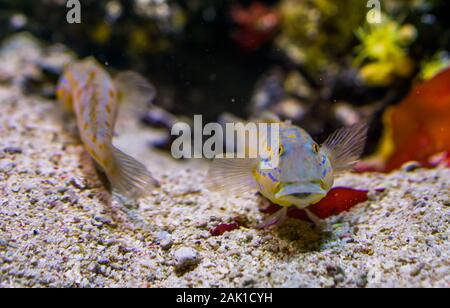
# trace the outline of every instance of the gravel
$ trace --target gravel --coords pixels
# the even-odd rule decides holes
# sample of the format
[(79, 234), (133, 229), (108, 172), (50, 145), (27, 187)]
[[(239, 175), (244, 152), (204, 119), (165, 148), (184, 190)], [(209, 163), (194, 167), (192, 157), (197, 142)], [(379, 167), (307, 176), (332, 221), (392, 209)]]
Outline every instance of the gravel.
[[(123, 204), (109, 193), (94, 165), (55, 102), (23, 94), (20, 88), (4, 84), (0, 89), (0, 287), (344, 287), (448, 287), (450, 283), (449, 227), (450, 209), (450, 169), (439, 168), (427, 170), (414, 166), (388, 174), (345, 174), (338, 179), (336, 185), (370, 190), (368, 201), (341, 215), (327, 219), (325, 230), (319, 230), (306, 222), (291, 219), (283, 227), (261, 230), (253, 228), (265, 218), (259, 209), (264, 203), (263, 198), (250, 194), (239, 198), (207, 192), (203, 182), (209, 163), (203, 160), (175, 161), (165, 153), (153, 151), (147, 144), (161, 137), (161, 132), (141, 127), (137, 121), (124, 113), (115, 143), (149, 167), (163, 186), (133, 206)], [(208, 231), (220, 223), (230, 223), (239, 220), (241, 228), (213, 238)], [(5, 151), (11, 147), (18, 149)]]

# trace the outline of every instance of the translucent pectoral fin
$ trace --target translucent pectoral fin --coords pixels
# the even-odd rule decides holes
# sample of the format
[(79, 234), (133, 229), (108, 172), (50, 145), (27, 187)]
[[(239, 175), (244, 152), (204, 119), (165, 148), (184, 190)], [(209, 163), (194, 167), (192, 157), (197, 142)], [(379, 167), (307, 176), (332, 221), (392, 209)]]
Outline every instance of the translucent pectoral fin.
[(127, 107), (133, 106), (133, 111), (139, 112), (146, 108), (155, 99), (157, 92), (155, 87), (145, 78), (139, 74), (135, 72), (130, 71), (126, 71), (118, 74), (115, 78), (114, 82), (120, 95), (119, 99), (120, 103), (128, 105)]
[(326, 228), (327, 224), (323, 221), (316, 215), (310, 210), (307, 208), (304, 209), (304, 210), (308, 217), (317, 229), (318, 229), (322, 230)]
[(258, 186), (252, 172), (256, 169), (257, 159), (222, 158), (216, 158), (212, 163), (205, 181), (206, 187), (211, 191), (239, 194), (251, 191), (255, 191), (258, 190)]
[(367, 136), (368, 126), (366, 123), (361, 123), (338, 130), (328, 137), (328, 138), (323, 145), (322, 148), (328, 157), (332, 165), (334, 172), (345, 171), (351, 169), (358, 160), (363, 152)]
[(286, 221), (287, 217), (287, 207), (284, 207), (273, 214), (266, 219), (262, 223), (257, 226), (257, 229), (262, 229), (275, 225), (280, 225), (284, 223)]

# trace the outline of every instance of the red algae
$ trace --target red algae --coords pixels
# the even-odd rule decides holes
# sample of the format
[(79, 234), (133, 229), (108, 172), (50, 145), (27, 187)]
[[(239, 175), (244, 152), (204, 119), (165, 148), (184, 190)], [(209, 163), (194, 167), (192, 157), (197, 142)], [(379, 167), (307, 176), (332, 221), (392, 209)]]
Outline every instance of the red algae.
[[(316, 204), (309, 207), (309, 210), (321, 219), (329, 218), (328, 217), (339, 214), (350, 209), (358, 204), (368, 200), (368, 190), (358, 190), (350, 188), (340, 187), (336, 187), (329, 191), (326, 197)], [(288, 217), (301, 220), (310, 221), (305, 211), (294, 207), (288, 208)], [(273, 214), (282, 208), (275, 204), (270, 204), (263, 212), (267, 214)], [(381, 193), (385, 190), (381, 188), (376, 190)]]
[(239, 5), (233, 6), (231, 12), (231, 16), (233, 20), (238, 26), (238, 30), (233, 35), (234, 41), (244, 49), (248, 51), (253, 51), (257, 49), (273, 38), (274, 35), (279, 24), (279, 16), (277, 11), (270, 8), (259, 2), (253, 2), (247, 9)]
[(331, 190), (324, 199), (310, 207), (311, 212), (312, 212), (320, 218), (323, 219), (335, 215), (337, 215), (345, 211), (347, 211), (358, 204), (364, 202), (368, 200), (368, 190), (357, 190), (349, 188), (340, 187), (336, 187)]
[(216, 236), (220, 236), (227, 232), (233, 231), (234, 230), (239, 229), (240, 225), (236, 223), (232, 223), (228, 224), (224, 223), (225, 224), (220, 224), (217, 226), (211, 229), (210, 230), (211, 235)]

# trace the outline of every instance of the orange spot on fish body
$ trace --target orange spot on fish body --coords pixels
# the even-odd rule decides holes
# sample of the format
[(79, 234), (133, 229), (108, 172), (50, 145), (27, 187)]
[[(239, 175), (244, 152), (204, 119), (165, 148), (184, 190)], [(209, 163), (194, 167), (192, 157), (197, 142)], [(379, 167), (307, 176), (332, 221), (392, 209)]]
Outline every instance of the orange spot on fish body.
[(65, 90), (61, 88), (60, 87), (57, 91), (57, 96), (59, 100), (63, 100), (63, 99), (65, 95)]
[(112, 101), (115, 97), (115, 91), (112, 89), (110, 89), (109, 92), (109, 96)]
[(91, 82), (96, 78), (97, 74), (96, 70), (94, 69), (92, 69), (89, 74), (89, 79)]

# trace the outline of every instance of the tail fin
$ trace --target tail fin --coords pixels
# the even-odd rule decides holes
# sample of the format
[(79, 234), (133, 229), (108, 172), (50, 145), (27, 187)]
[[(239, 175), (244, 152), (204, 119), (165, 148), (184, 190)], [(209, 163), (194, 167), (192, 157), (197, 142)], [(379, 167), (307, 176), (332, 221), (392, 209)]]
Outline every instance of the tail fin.
[(111, 183), (114, 190), (121, 195), (129, 198), (136, 199), (148, 195), (155, 187), (159, 187), (158, 181), (153, 178), (151, 174), (144, 165), (132, 157), (113, 147), (113, 155), (115, 162), (115, 166), (109, 177)]

